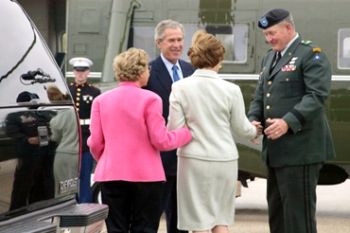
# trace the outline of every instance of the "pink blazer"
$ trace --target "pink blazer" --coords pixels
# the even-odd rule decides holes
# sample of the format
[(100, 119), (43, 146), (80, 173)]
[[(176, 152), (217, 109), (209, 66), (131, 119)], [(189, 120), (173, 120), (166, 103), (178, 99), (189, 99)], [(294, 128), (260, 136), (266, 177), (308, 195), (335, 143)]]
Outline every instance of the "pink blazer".
[(184, 145), (188, 143), (192, 137), (188, 128), (182, 128), (172, 131), (167, 130), (162, 114), (162, 105), (161, 98), (153, 92), (142, 89), (132, 82), (121, 82), (117, 88), (106, 92), (97, 97), (92, 104), (90, 129), (91, 134), (87, 142), (91, 152), (97, 163), (94, 176), (94, 181), (110, 181), (119, 180), (135, 182), (164, 181), (165, 177), (160, 155), (160, 151), (171, 150)]

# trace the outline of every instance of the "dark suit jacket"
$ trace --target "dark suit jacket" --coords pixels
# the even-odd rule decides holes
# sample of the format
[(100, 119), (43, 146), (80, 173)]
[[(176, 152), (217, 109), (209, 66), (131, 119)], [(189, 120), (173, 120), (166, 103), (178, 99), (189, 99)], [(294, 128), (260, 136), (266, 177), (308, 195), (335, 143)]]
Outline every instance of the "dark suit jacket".
[[(160, 56), (154, 60), (149, 63), (151, 68), (150, 77), (147, 86), (144, 88), (157, 93), (161, 97), (163, 104), (163, 116), (166, 122), (168, 117), (169, 111), (169, 97), (171, 90), (171, 86), (173, 82), (169, 73), (167, 69)], [(172, 150), (174, 151), (161, 152), (162, 161), (166, 175), (176, 175), (177, 171), (177, 163), (176, 150)], [(194, 68), (189, 63), (179, 59), (179, 62), (184, 78), (190, 76), (194, 72)]]
[(288, 132), (280, 138), (276, 140), (271, 140), (264, 137), (263, 142), (263, 159), (270, 167), (276, 167), (309, 164), (323, 162), (334, 157), (335, 153), (330, 130), (324, 109), (326, 99), (330, 93), (331, 77), (331, 69), (330, 64), (327, 58), (320, 48), (314, 47), (311, 43), (302, 41), (300, 36), (288, 49), (274, 69), (270, 73), (270, 68), (273, 62), (274, 52), (270, 50), (263, 59), (262, 64), (262, 69), (259, 80), (254, 99), (251, 104), (248, 114), (249, 119), (261, 121), (263, 125), (267, 118), (282, 118), (286, 121), (290, 128)]

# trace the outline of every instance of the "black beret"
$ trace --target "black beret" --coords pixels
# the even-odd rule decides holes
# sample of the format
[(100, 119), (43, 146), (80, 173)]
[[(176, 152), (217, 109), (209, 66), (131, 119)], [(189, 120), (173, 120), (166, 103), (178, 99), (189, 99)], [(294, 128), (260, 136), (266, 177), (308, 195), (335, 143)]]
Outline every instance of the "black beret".
[(278, 9), (274, 9), (269, 11), (263, 16), (259, 19), (258, 24), (259, 27), (263, 29), (266, 29), (272, 26), (277, 24), (286, 18), (290, 15), (289, 11), (279, 8)]

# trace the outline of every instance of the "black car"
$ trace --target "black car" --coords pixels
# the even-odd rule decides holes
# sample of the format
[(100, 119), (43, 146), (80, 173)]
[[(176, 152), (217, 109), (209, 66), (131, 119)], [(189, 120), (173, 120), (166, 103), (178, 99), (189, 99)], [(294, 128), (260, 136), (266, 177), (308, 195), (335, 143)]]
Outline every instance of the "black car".
[(81, 142), (79, 120), (76, 112), (64, 78), (61, 71), (47, 46), (31, 20), (16, 1), (5, 0), (0, 3), (1, 58), (0, 67), (0, 232), (58, 232), (64, 229), (75, 229), (81, 227), (89, 227), (90, 232), (99, 232), (107, 215), (108, 209), (105, 205), (95, 204), (76, 204), (76, 196), (79, 185), (78, 180)]

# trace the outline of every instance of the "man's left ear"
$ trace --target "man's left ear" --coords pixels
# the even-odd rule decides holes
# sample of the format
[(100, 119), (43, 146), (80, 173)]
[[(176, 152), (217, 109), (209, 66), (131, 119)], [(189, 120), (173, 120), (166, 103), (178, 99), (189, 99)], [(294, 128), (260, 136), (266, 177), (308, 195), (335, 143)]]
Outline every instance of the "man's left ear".
[(160, 48), (160, 45), (161, 41), (162, 40), (158, 39), (157, 38), (156, 43), (157, 48)]
[(286, 24), (287, 30), (290, 31), (288, 32), (293, 31), (293, 26), (290, 24)]

